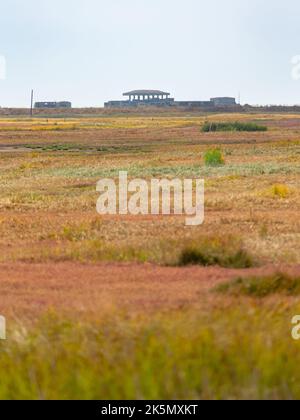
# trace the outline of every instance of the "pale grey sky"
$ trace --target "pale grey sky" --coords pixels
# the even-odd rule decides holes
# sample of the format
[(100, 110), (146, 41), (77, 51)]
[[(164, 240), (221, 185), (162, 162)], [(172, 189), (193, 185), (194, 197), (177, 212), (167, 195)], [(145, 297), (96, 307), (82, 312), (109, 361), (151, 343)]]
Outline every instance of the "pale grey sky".
[(0, 80), (0, 106), (28, 106), (30, 89), (34, 88), (37, 100), (71, 100), (75, 106), (102, 106), (105, 100), (122, 99), (122, 92), (134, 89), (160, 89), (170, 91), (177, 100), (206, 100), (213, 96), (237, 96), (240, 90), (243, 103), (260, 104), (276, 103), (289, 104), (300, 103), (300, 81), (293, 80), (291, 58), (300, 54), (300, 0), (118, 0), (2, 0), (0, 19), (0, 56), (5, 56), (7, 64), (7, 80)]

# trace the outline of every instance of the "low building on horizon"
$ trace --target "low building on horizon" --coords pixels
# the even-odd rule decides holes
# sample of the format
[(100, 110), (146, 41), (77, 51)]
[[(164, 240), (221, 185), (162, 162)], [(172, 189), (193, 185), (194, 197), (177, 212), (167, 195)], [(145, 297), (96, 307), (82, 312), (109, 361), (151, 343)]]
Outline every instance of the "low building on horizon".
[(58, 102), (36, 102), (34, 107), (37, 109), (63, 109), (61, 108), (71, 109), (72, 107), (72, 103), (67, 101), (62, 101)]
[(215, 98), (211, 98), (211, 100), (210, 100), (216, 107), (219, 106), (233, 106), (237, 105), (236, 100), (235, 98), (231, 97), (217, 97)]
[(158, 90), (136, 90), (124, 93), (123, 96), (128, 97), (128, 100), (118, 101), (110, 101), (104, 104), (106, 108), (122, 108), (144, 106), (170, 106), (174, 104), (174, 99), (170, 97), (170, 93)]

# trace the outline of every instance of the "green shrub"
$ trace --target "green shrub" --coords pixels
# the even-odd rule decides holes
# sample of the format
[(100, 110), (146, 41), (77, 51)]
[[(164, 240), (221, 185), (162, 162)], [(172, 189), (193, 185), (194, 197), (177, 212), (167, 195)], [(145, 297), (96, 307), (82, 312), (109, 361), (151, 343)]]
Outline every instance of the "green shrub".
[(266, 126), (262, 126), (255, 123), (247, 122), (244, 123), (240, 122), (223, 122), (219, 123), (209, 122), (205, 122), (205, 123), (202, 128), (202, 131), (206, 133), (209, 132), (216, 132), (220, 131), (227, 132), (225, 131), (252, 132), (262, 131), (261, 132), (267, 131), (268, 128)]
[(180, 255), (178, 265), (183, 266), (193, 265), (208, 266), (219, 266), (227, 268), (248, 268), (253, 267), (255, 263), (251, 255), (244, 249), (240, 243), (232, 238), (228, 238), (227, 240), (216, 238), (213, 238), (191, 243), (184, 247)]
[(290, 295), (300, 295), (300, 277), (295, 277), (280, 273), (267, 276), (255, 276), (242, 278), (238, 278), (230, 282), (223, 284), (216, 289), (219, 292), (232, 295), (241, 296), (239, 295), (251, 296), (260, 298), (279, 293)]
[(222, 151), (219, 149), (214, 149), (207, 151), (204, 156), (204, 159), (206, 166), (220, 166), (225, 164), (225, 160)]

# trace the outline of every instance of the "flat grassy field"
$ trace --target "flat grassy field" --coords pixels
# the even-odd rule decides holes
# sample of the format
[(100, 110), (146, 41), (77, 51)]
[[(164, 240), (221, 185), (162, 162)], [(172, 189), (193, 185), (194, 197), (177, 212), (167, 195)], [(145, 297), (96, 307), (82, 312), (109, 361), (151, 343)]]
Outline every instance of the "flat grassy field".
[[(0, 312), (7, 320), (7, 340), (0, 342), (0, 398), (51, 399), (77, 398), (108, 399), (256, 399), (300, 399), (300, 343), (292, 339), (292, 318), (300, 313), (299, 293), (300, 277), (300, 114), (169, 114), (139, 114), (46, 118), (0, 118)], [(185, 227), (184, 216), (99, 216), (96, 211), (96, 182), (102, 178), (117, 178), (120, 170), (128, 171), (129, 178), (200, 178), (205, 180), (205, 224), (197, 227)], [(203, 132), (204, 123), (233, 123), (238, 122), (267, 126), (267, 131), (254, 132), (234, 131)], [(205, 156), (215, 147), (222, 152), (222, 165), (208, 165)]]

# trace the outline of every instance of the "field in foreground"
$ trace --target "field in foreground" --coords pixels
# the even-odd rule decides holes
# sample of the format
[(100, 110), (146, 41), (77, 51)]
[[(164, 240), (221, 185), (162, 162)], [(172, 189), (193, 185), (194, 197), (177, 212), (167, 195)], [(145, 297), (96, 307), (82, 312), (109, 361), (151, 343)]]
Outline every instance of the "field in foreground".
[[(300, 117), (296, 115), (231, 115), (154, 117), (129, 116), (70, 119), (0, 119), (0, 313), (7, 318), (8, 340), (0, 343), (0, 367), (4, 374), (0, 384), (0, 398), (269, 398), (300, 398), (299, 343), (291, 339), (291, 318), (300, 313), (297, 295), (283, 289), (274, 293), (273, 287), (264, 297), (219, 293), (216, 287), (237, 278), (272, 276), (278, 272), (289, 273), (296, 282), (300, 275), (299, 183), (300, 163)], [(96, 182), (102, 177), (118, 177), (118, 170), (127, 170), (130, 177), (198, 177), (206, 180), (206, 218), (204, 226), (187, 228), (182, 217), (98, 216), (95, 209), (97, 197)], [(266, 125), (269, 131), (261, 133), (202, 133), (201, 126), (208, 119), (215, 121), (248, 121)], [(221, 148), (226, 163), (218, 167), (205, 166), (203, 156), (213, 147)], [(183, 255), (191, 255), (191, 248), (198, 261), (206, 265), (215, 263), (224, 267), (183, 266)]]

